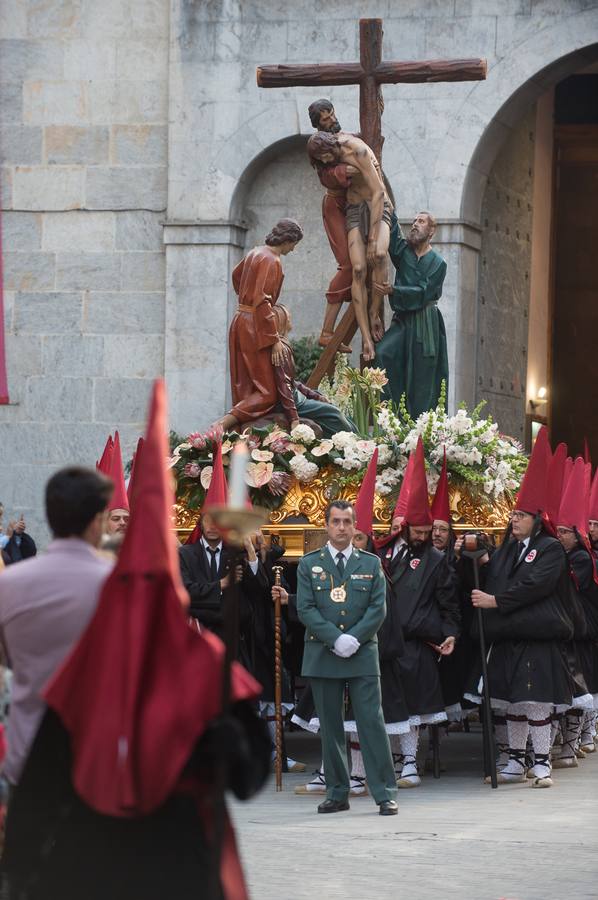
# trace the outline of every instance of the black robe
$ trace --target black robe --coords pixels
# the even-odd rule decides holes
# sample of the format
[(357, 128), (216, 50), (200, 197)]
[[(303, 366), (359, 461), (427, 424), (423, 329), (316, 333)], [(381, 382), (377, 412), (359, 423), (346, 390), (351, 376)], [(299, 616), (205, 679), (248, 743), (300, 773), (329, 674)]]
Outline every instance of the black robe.
[(567, 554), (574, 591), (580, 607), (583, 618), (583, 633), (575, 635), (574, 644), (575, 659), (582, 677), (584, 686), (589, 694), (598, 694), (598, 587), (594, 581), (594, 562), (586, 548), (578, 544)]
[[(190, 596), (189, 615), (224, 640), (224, 624), (220, 580), (228, 574), (234, 563), (236, 552), (224, 543), (220, 555), (217, 580), (212, 579), (208, 557), (201, 541), (195, 543), (179, 547), (179, 558), (182, 581)], [(252, 652), (253, 622), (255, 605), (261, 602), (261, 596), (268, 587), (268, 580), (262, 564), (258, 562), (257, 574), (253, 574), (246, 560), (243, 560), (243, 577), (239, 587), (239, 661), (259, 680), (252, 664)]]
[[(549, 703), (565, 708), (571, 705), (573, 682), (567, 659), (566, 642), (571, 640), (573, 633), (570, 587), (564, 550), (559, 541), (540, 530), (530, 541), (525, 552), (518, 562), (516, 541), (505, 541), (481, 570), (480, 577), (482, 590), (496, 597), (497, 608), (483, 610), (482, 616), (488, 651), (488, 673), (490, 696), (498, 705), (525, 702)], [(469, 684), (469, 692), (475, 695), (481, 674), (479, 656)], [(471, 634), (475, 641), (479, 640), (476, 615), (472, 620)]]
[(212, 870), (212, 852), (206, 831), (205, 807), (209, 824), (214, 806), (213, 786), (216, 763), (226, 760), (229, 786), (240, 799), (248, 799), (264, 785), (270, 766), (270, 741), (265, 724), (255, 716), (248, 703), (237, 703), (228, 716), (213, 723), (199, 740), (182, 776), (180, 784), (162, 806), (144, 817), (120, 818), (98, 814), (78, 797), (71, 782), (71, 753), (69, 736), (57, 714), (48, 709), (31, 749), (19, 783), (10, 797), (1, 873), (10, 886), (10, 896), (16, 900), (163, 900), (168, 897), (191, 900), (204, 896)]
[(453, 636), (458, 639), (460, 632), (460, 612), (454, 577), (449, 568), (444, 554), (429, 544), (414, 552), (410, 550), (400, 563), (386, 562), (391, 586), (388, 613), (400, 627), (404, 641), (404, 649), (399, 658), (401, 679), (410, 717), (436, 717), (444, 712), (445, 703), (440, 682), (438, 656), (430, 644), (441, 644), (446, 637)]

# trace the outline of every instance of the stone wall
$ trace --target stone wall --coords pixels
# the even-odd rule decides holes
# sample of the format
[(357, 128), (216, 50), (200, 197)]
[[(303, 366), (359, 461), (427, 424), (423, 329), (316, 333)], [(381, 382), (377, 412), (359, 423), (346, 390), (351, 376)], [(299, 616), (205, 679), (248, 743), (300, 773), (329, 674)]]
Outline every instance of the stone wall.
[(66, 462), (94, 464), (110, 429), (120, 428), (126, 452), (130, 451), (143, 422), (151, 379), (163, 372), (164, 264), (161, 223), (166, 205), (167, 167), (167, 81), (169, 0), (106, 0), (91, 2), (2, 0), (0, 23), (0, 149), (2, 161), (4, 274), (10, 406), (0, 408), (0, 495), (9, 515), (24, 510), (34, 536), (42, 535), (42, 487), (49, 472)]
[(533, 106), (525, 116), (500, 153), (490, 173), (482, 206), (482, 228), (478, 303), (477, 400), (487, 400), (487, 412), (492, 414), (502, 430), (523, 441), (525, 424), (525, 389), (526, 385), (531, 252), (535, 111)]

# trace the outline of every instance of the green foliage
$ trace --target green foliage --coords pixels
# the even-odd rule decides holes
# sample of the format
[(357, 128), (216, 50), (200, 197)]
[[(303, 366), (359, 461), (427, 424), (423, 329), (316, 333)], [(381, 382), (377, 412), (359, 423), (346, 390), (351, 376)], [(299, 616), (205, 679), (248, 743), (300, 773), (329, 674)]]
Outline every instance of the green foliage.
[(312, 335), (291, 341), (291, 345), (294, 357), (296, 370), (296, 379), (302, 382), (306, 382), (317, 364), (324, 349), (318, 345), (316, 337)]

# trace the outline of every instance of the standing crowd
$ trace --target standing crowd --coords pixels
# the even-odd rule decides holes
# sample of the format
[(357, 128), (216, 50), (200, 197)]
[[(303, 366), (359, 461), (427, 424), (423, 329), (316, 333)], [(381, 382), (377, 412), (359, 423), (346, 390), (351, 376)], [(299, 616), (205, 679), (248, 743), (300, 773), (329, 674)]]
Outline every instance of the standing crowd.
[[(46, 512), (53, 539), (45, 554), (24, 559), (33, 542), (20, 519), (6, 536), (22, 553), (0, 573), (0, 630), (6, 665), (13, 675), (3, 776), (8, 787), (8, 814), (2, 871), (13, 895), (21, 900), (66, 900), (70, 897), (159, 898), (176, 889), (178, 898), (190, 897), (200, 873), (211, 872), (215, 897), (245, 898), (243, 881), (223, 798), (226, 786), (246, 800), (265, 783), (274, 753), (275, 705), (275, 599), (283, 605), (282, 707), (293, 722), (321, 736), (322, 765), (295, 793), (321, 795), (319, 814), (348, 810), (350, 797), (371, 795), (382, 815), (396, 815), (398, 791), (421, 786), (418, 756), (421, 729), (462, 718), (479, 707), (483, 695), (479, 621), (484, 630), (499, 783), (528, 782), (535, 789), (553, 786), (552, 770), (574, 768), (595, 749), (598, 682), (598, 478), (582, 458), (571, 459), (564, 444), (551, 451), (544, 428), (538, 437), (503, 540), (497, 545), (480, 535), (479, 581), (450, 516), (446, 460), (430, 506), (421, 438), (410, 458), (387, 536), (374, 536), (373, 509), (377, 459), (376, 450), (354, 505), (337, 499), (326, 510), (327, 543), (285, 570), (280, 584), (273, 573), (285, 550), (253, 533), (239, 550), (223, 539), (214, 510), (228, 501), (220, 447), (215, 455), (211, 485), (195, 529), (178, 551), (171, 530), (171, 487), (162, 463), (166, 455), (163, 385), (157, 383), (145, 440), (139, 442), (128, 487), (124, 478), (118, 433), (109, 440), (95, 471), (69, 467), (52, 476), (46, 488)], [(233, 596), (237, 661), (229, 669), (231, 625), (229, 596)], [(287, 755), (283, 739), (284, 771), (303, 772), (306, 766)], [(297, 702), (298, 676), (307, 682)], [(184, 865), (176, 847), (187, 846)]]

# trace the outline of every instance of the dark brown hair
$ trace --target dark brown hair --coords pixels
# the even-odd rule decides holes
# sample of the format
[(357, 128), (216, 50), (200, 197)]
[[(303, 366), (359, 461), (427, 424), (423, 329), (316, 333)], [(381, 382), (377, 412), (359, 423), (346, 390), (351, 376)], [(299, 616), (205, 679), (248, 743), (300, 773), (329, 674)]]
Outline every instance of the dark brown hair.
[(265, 244), (271, 246), (277, 246), (289, 242), (298, 243), (303, 237), (303, 231), (299, 223), (294, 220), (289, 218), (285, 218), (280, 220), (267, 235), (265, 239)]
[(323, 111), (330, 111), (334, 109), (332, 102), (327, 99), (320, 99), (313, 102), (308, 108), (308, 113), (312, 125), (315, 129), (319, 129), (320, 115)]
[(349, 502), (345, 500), (340, 499), (334, 500), (329, 503), (325, 510), (325, 521), (327, 525), (329, 522), (332, 509), (335, 508), (340, 509), (341, 511), (350, 510), (352, 511), (353, 521), (355, 521), (355, 513), (353, 505)]
[(74, 466), (57, 471), (47, 482), (45, 495), (47, 520), (53, 535), (59, 538), (65, 538), (82, 535), (95, 516), (106, 509), (114, 488), (113, 481), (98, 471)]
[(276, 321), (276, 325), (279, 335), (286, 335), (290, 328), (290, 316), (287, 307), (282, 304), (276, 303), (272, 308), (273, 313)]
[(339, 156), (340, 146), (337, 136), (331, 133), (318, 131), (307, 140), (307, 150), (312, 166), (316, 167), (317, 163), (321, 161), (320, 157), (326, 153), (333, 153), (336, 159)]

